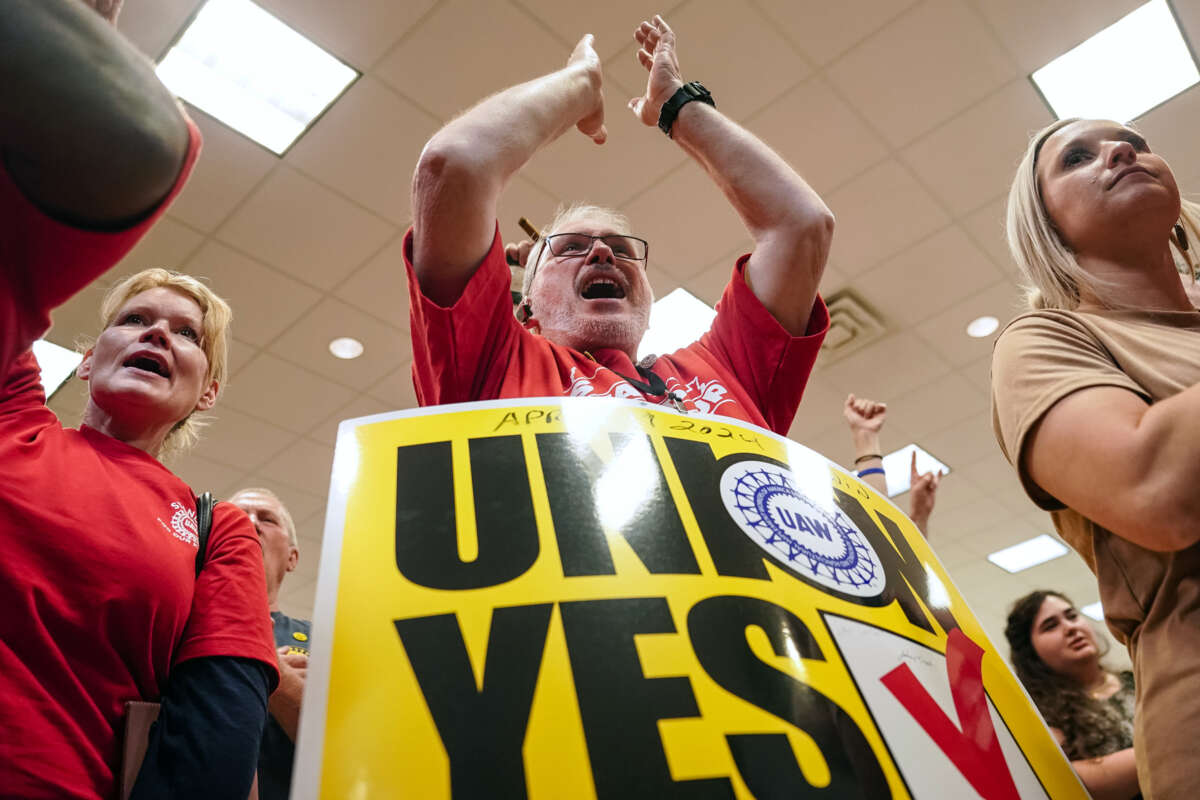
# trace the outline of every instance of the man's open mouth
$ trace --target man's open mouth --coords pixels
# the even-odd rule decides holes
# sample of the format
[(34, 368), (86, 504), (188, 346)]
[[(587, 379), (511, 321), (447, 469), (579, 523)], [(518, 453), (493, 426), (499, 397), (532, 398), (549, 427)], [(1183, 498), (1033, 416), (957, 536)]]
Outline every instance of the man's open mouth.
[(606, 278), (596, 278), (589, 281), (582, 290), (581, 295), (584, 299), (623, 299), (626, 295), (625, 290), (616, 281)]

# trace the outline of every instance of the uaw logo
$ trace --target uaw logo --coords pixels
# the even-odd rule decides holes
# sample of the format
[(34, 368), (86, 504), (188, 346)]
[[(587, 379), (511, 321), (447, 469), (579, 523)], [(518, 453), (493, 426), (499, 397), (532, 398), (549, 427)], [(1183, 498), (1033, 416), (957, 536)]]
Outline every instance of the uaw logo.
[(171, 502), (172, 514), (169, 525), (160, 518), (156, 518), (161, 526), (176, 538), (198, 548), (199, 544), (197, 515), (194, 508), (189, 508), (177, 502)]
[(724, 471), (720, 484), (721, 496), (730, 515), (742, 530), (775, 560), (822, 585), (840, 592), (862, 597), (875, 597), (883, 591), (886, 581), (883, 564), (863, 533), (844, 512), (830, 501), (829, 506), (822, 506), (796, 488), (794, 475), (785, 468), (762, 460), (740, 461)]

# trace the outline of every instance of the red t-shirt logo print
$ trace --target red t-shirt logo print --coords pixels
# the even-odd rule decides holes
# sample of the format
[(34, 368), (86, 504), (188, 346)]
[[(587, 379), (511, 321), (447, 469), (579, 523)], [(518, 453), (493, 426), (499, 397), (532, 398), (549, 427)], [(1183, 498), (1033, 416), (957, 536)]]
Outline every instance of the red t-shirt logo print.
[(946, 655), (948, 675), (955, 707), (961, 728), (954, 723), (920, 683), (907, 664), (902, 664), (881, 677), (881, 681), (920, 725), (984, 800), (1019, 800), (1019, 796), (1006, 762), (989, 713), (987, 699), (982, 683), (981, 666), (984, 650), (956, 628), (949, 633)]

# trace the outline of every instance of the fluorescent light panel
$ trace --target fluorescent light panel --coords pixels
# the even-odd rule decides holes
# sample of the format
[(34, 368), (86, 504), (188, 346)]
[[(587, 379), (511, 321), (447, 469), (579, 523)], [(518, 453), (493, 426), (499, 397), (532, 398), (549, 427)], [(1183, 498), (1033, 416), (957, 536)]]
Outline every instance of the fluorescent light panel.
[(1101, 602), (1097, 601), (1081, 608), (1080, 611), (1085, 615), (1097, 621), (1104, 621), (1104, 614)]
[(83, 356), (76, 351), (59, 346), (43, 339), (37, 339), (32, 348), (41, 370), (41, 380), (47, 400), (73, 375)]
[(249, 0), (208, 0), (156, 69), (160, 79), (176, 95), (275, 152), (281, 155), (357, 76), (356, 72)]
[(883, 457), (883, 467), (886, 479), (888, 496), (893, 497), (909, 490), (911, 486), (911, 461), (913, 452), (917, 452), (917, 467), (920, 474), (937, 471), (950, 473), (950, 467), (914, 443), (888, 454)]
[(715, 310), (682, 288), (678, 288), (654, 303), (651, 311), (649, 328), (642, 339), (638, 351), (638, 359), (650, 354), (660, 355), (668, 354), (695, 341), (709, 329), (716, 314)]
[(1044, 534), (987, 555), (989, 561), (1011, 573), (1016, 573), (1059, 557), (1069, 552), (1067, 547), (1051, 536)]
[(1058, 118), (1077, 117), (1110, 119), (1126, 123), (1200, 81), (1200, 74), (1166, 0), (1152, 0), (1033, 73), (1032, 78)]

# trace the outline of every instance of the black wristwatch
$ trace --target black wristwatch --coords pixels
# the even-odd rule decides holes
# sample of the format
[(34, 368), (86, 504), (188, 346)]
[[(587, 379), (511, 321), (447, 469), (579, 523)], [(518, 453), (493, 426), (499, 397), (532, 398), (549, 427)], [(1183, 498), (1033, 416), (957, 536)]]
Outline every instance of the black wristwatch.
[(694, 101), (699, 101), (715, 107), (715, 103), (709, 91), (698, 80), (683, 84), (661, 108), (657, 125), (670, 139), (673, 125), (681, 108), (688, 103)]

